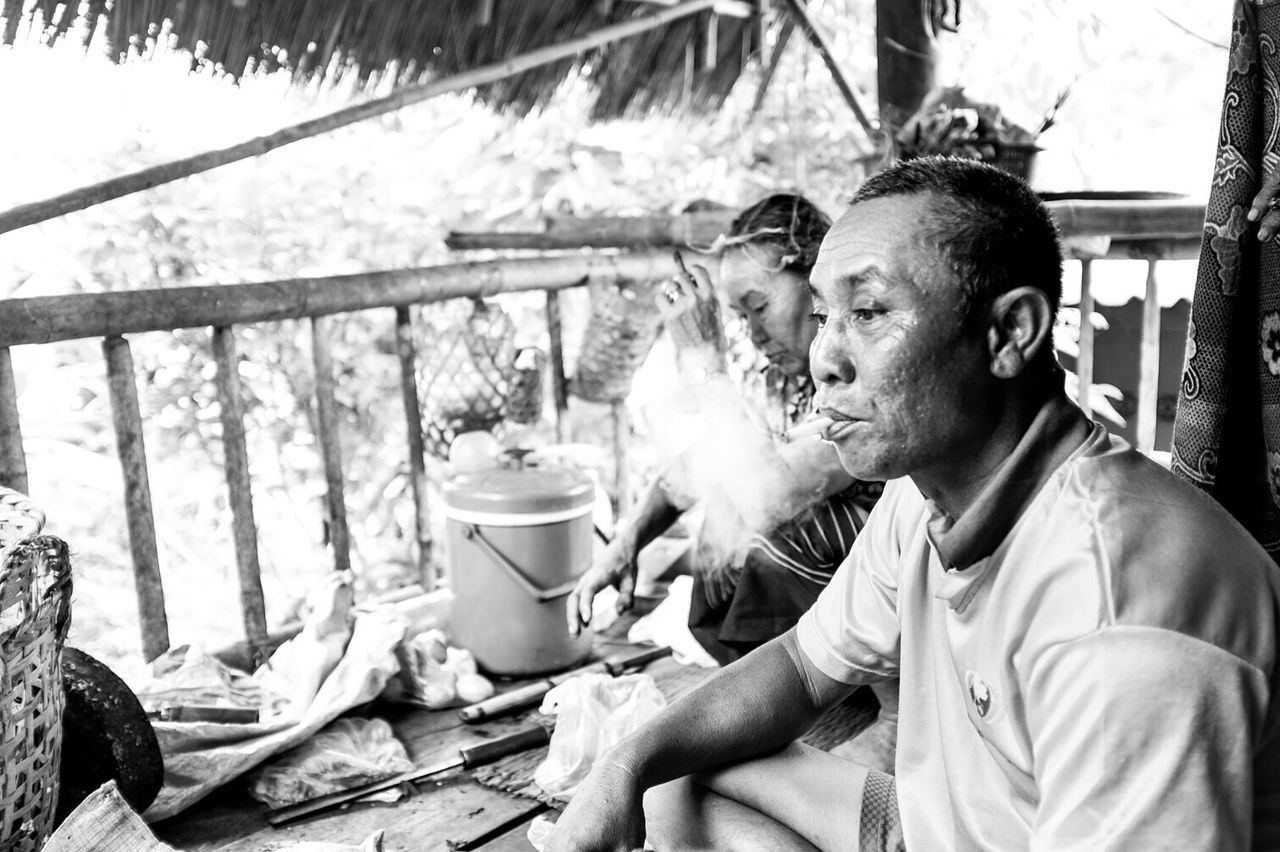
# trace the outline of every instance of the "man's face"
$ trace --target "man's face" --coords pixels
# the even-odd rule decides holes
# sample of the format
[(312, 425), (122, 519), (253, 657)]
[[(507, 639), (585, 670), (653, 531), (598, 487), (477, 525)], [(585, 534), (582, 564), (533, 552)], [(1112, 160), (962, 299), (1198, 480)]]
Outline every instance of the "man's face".
[(828, 432), (845, 468), (857, 478), (879, 480), (911, 475), (922, 486), (931, 480), (940, 481), (973, 459), (994, 426), (989, 360), (983, 332), (962, 328), (960, 292), (944, 257), (920, 238), (919, 224), (931, 215), (927, 194), (886, 197), (863, 202), (847, 211), (825, 238), (810, 279), (820, 327), (810, 349), (810, 367), (818, 388), (815, 402), (820, 411), (838, 419)]

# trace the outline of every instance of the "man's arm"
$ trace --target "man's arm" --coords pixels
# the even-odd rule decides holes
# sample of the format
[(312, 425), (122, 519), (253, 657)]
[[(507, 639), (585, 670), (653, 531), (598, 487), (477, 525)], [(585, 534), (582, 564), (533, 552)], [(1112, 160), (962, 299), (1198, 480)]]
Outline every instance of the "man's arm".
[(1248, 848), (1252, 819), (1252, 749), (1267, 706), (1267, 682), (1259, 670), (1220, 648), (1172, 631), (1144, 627), (1114, 626), (1040, 652), (1024, 685), (1040, 801), (1033, 827), (1032, 850), (1105, 850), (1173, 848), (1204, 851)]
[(800, 650), (792, 630), (722, 670), (668, 707), (653, 721), (622, 742), (594, 768), (560, 818), (552, 848), (558, 852), (606, 849), (635, 849), (643, 842), (644, 830), (641, 800), (647, 789), (685, 775), (776, 751), (807, 731), (823, 710), (845, 697), (854, 686), (835, 681), (815, 668)]

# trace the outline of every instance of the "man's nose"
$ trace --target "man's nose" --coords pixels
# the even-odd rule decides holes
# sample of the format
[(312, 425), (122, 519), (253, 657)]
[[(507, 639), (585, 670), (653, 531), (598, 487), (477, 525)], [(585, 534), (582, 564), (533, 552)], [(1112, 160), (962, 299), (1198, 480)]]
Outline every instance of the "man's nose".
[(845, 384), (852, 383), (856, 373), (846, 345), (828, 324), (819, 329), (811, 344), (810, 351), (810, 371), (815, 382), (826, 385)]

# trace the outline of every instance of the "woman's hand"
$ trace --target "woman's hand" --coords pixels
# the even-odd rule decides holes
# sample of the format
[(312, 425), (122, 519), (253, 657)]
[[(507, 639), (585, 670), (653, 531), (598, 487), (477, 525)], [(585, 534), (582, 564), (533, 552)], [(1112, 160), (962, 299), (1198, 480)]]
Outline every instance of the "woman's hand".
[(627, 852), (643, 848), (646, 832), (642, 805), (643, 793), (631, 772), (620, 766), (613, 765), (606, 759), (597, 765), (585, 779), (559, 819), (547, 848), (551, 852)]
[(1249, 221), (1259, 221), (1258, 239), (1264, 242), (1274, 236), (1280, 229), (1280, 166), (1270, 173), (1264, 181), (1261, 189), (1253, 201), (1248, 217)]
[(659, 311), (679, 353), (694, 351), (723, 356), (727, 349), (719, 302), (706, 269), (698, 264), (687, 270), (677, 251), (676, 256), (680, 271), (671, 279), (662, 285), (657, 296)]
[(615, 587), (619, 593), (616, 606), (618, 613), (628, 611), (633, 605), (637, 571), (635, 547), (626, 544), (624, 535), (620, 535), (606, 549), (599, 560), (581, 577), (566, 601), (566, 611), (569, 635), (577, 637), (582, 629), (590, 624), (595, 596), (606, 587)]

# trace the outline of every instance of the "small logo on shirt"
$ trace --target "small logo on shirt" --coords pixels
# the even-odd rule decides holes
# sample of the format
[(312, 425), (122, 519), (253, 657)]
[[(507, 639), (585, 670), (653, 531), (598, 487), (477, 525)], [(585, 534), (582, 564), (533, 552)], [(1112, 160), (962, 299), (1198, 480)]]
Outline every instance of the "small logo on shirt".
[(969, 695), (976, 711), (980, 717), (985, 719), (991, 710), (993, 699), (990, 687), (980, 676), (969, 670), (966, 674), (966, 681)]

